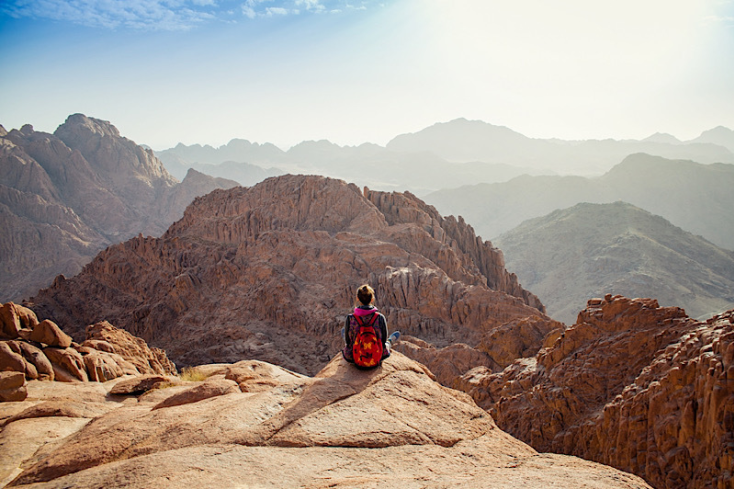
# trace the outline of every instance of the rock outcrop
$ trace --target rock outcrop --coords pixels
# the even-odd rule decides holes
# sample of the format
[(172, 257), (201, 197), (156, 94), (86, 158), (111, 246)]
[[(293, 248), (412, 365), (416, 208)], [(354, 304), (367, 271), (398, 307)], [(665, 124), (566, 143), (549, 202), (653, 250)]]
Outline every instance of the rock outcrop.
[(632, 299), (609, 295), (602, 299), (591, 300), (574, 325), (561, 333), (533, 358), (519, 360), (496, 375), (478, 367), (463, 377), (461, 387), (492, 414), (501, 428), (539, 450), (570, 454), (607, 464), (640, 475), (656, 488), (729, 488), (733, 486), (734, 454), (734, 310), (702, 322), (691, 319), (678, 307), (661, 307), (652, 299)]
[[(223, 487), (367, 487), (400, 484), (409, 487), (514, 487), (623, 488), (649, 488), (640, 478), (605, 466), (562, 455), (540, 454), (498, 429), (491, 418), (465, 394), (440, 386), (423, 366), (395, 352), (378, 370), (359, 371), (337, 356), (315, 377), (305, 377), (263, 362), (250, 361), (216, 367), (208, 379), (150, 391), (123, 401), (107, 394), (117, 381), (100, 384), (98, 390), (79, 389), (90, 384), (66, 384), (63, 391), (45, 392), (46, 383), (30, 382), (28, 403), (15, 403), (12, 416), (0, 409), (3, 426), (0, 441), (0, 482), (9, 482), (8, 487), (63, 488)], [(57, 441), (50, 441), (48, 434), (57, 435)]]
[[(546, 333), (560, 325), (546, 317), (537, 298), (520, 287), (515, 276), (505, 271), (501, 252), (478, 238), (463, 220), (444, 219), (413, 195), (361, 190), (340, 180), (311, 176), (286, 176), (269, 179), (253, 187), (218, 190), (197, 199), (160, 239), (138, 237), (103, 251), (78, 277), (59, 282), (41, 292), (27, 304), (43, 316), (52, 318), (79, 342), (84, 332), (76, 325), (94, 323), (106, 319), (165, 351), (180, 366), (255, 359), (274, 363), (302, 373), (315, 374), (342, 347), (340, 332), (358, 286), (368, 281), (377, 291), (377, 304), (388, 319), (389, 328), (423, 340), (440, 349), (463, 342), (483, 364), (499, 369), (519, 356), (535, 355)], [(456, 375), (443, 369), (440, 380), (450, 386)]]
[[(148, 347), (143, 340), (113, 326), (105, 321), (88, 326), (86, 330), (86, 340), (80, 345), (76, 343), (53, 322), (47, 319), (39, 322), (33, 311), (13, 303), (8, 303), (0, 306), (0, 329), (5, 339), (0, 339), (0, 372), (14, 372), (22, 375), (24, 380), (54, 380), (67, 382), (88, 381), (104, 382), (125, 375), (154, 374), (171, 375), (176, 373), (176, 367), (161, 349)], [(8, 398), (9, 393), (1, 392), (0, 400), (20, 400)], [(22, 387), (22, 385), (8, 387), (0, 387), (0, 391)], [(19, 397), (19, 393), (13, 390), (12, 397)], [(2, 381), (12, 383), (13, 377)]]
[(194, 173), (179, 184), (165, 169), (152, 152), (121, 136), (116, 128), (108, 122), (78, 114), (70, 116), (53, 134), (38, 132), (29, 125), (0, 134), (0, 225), (3, 229), (0, 241), (0, 301), (19, 300), (50, 284), (57, 275), (73, 276), (104, 247), (139, 234), (160, 235), (172, 222), (181, 217), (184, 209), (196, 195), (202, 195), (215, 188), (227, 188), (235, 186), (234, 182)]

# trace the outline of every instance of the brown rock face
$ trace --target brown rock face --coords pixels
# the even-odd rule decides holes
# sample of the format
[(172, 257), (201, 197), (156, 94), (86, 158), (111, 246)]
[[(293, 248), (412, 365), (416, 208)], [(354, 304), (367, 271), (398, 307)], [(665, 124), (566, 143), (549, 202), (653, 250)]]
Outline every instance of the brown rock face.
[(21, 372), (0, 371), (0, 402), (13, 402), (22, 401), (27, 398), (27, 393), (25, 375)]
[(77, 114), (69, 117), (53, 135), (34, 131), (30, 125), (0, 135), (0, 226), (4, 230), (0, 237), (0, 300), (19, 300), (50, 284), (57, 275), (75, 275), (100, 249), (140, 233), (159, 235), (175, 220), (180, 218), (186, 205), (195, 197), (216, 188), (236, 186), (236, 182), (213, 178), (198, 174), (180, 184), (170, 176), (152, 152), (121, 136), (115, 127), (108, 122)]
[(577, 322), (534, 358), (520, 360), (496, 375), (477, 369), (464, 376), (461, 387), (492, 413), (501, 428), (538, 449), (576, 455), (620, 468), (641, 475), (657, 488), (729, 488), (733, 485), (734, 438), (734, 310), (701, 323), (687, 317), (681, 308), (660, 308), (655, 300), (608, 296), (604, 299), (590, 300), (587, 308), (579, 314)]
[(50, 346), (65, 348), (71, 346), (72, 341), (71, 337), (62, 331), (56, 324), (49, 320), (44, 320), (35, 327), (29, 337), (30, 340)]
[[(438, 349), (459, 343), (467, 344), (468, 357), (497, 369), (521, 355), (534, 355), (545, 333), (560, 325), (546, 318), (537, 299), (519, 286), (514, 278), (504, 270), (501, 253), (486, 242), (482, 242), (463, 221), (439, 217), (435, 210), (409, 194), (375, 192), (324, 177), (286, 176), (269, 179), (253, 187), (214, 192), (196, 200), (161, 239), (139, 237), (105, 250), (77, 277), (56, 284), (33, 299), (33, 309), (54, 319), (77, 340), (84, 333), (76, 326), (106, 319), (162, 349), (181, 366), (255, 359), (275, 363), (295, 371), (314, 374), (342, 347), (340, 332), (359, 285), (368, 281), (377, 291), (377, 305), (387, 317), (389, 328), (423, 340)], [(448, 371), (440, 379), (448, 385), (461, 370)], [(504, 341), (515, 334), (524, 339)]]
[[(10, 371), (22, 373), (25, 378), (64, 382), (87, 381), (105, 382), (124, 375), (156, 374), (163, 375), (176, 373), (175, 365), (170, 361), (162, 350), (148, 347), (144, 341), (112, 326), (107, 321), (91, 325), (87, 328), (87, 339), (81, 346), (75, 343), (53, 322), (46, 320), (39, 323), (32, 311), (12, 303), (1, 306), (3, 311), (9, 312), (21, 311), (21, 326), (36, 324), (33, 330), (20, 329), (21, 336), (15, 340), (0, 340), (0, 371)], [(18, 315), (10, 315), (17, 320)]]
[(134, 336), (123, 330), (116, 328), (106, 321), (87, 326), (86, 333), (87, 340), (81, 345), (118, 356), (124, 361), (132, 365), (141, 374), (157, 374), (161, 375), (176, 374), (176, 365), (168, 359), (164, 351), (157, 348), (151, 348), (140, 338)]
[[(234, 380), (216, 378), (144, 394), (134, 403), (127, 402), (108, 407), (115, 400), (102, 390), (90, 404), (41, 402), (9, 418), (0, 435), (3, 447), (40, 438), (31, 423), (40, 421), (57, 422), (64, 416), (92, 418), (54, 445), (40, 450), (29, 450), (26, 458), (15, 456), (19, 449), (0, 454), (5, 466), (24, 468), (10, 476), (8, 487), (141, 488), (212, 487), (232, 489), (239, 487), (389, 487), (399, 484), (409, 487), (487, 487), (508, 489), (520, 486), (531, 489), (552, 487), (610, 489), (649, 489), (640, 478), (611, 468), (567, 456), (540, 454), (496, 428), (492, 418), (465, 394), (440, 386), (423, 366), (395, 352), (380, 368), (367, 371), (358, 370), (338, 356), (312, 379), (260, 362), (247, 362), (226, 367), (244, 383), (259, 387), (242, 393)], [(43, 399), (44, 391), (30, 386), (36, 402)], [(71, 393), (87, 384), (66, 384), (64, 390)]]

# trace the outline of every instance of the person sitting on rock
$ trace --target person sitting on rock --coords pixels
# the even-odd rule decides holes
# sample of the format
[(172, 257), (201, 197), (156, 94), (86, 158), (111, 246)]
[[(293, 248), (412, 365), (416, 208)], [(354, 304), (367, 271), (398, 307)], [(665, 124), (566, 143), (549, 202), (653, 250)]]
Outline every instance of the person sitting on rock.
[(359, 287), (357, 294), (358, 305), (354, 309), (353, 313), (347, 316), (345, 328), (341, 329), (345, 345), (342, 351), (344, 359), (362, 368), (373, 368), (379, 366), (384, 359), (391, 355), (392, 344), (399, 339), (400, 333), (395, 332), (387, 338), (387, 328), (385, 316), (378, 311), (374, 304), (375, 297), (374, 290), (366, 284)]

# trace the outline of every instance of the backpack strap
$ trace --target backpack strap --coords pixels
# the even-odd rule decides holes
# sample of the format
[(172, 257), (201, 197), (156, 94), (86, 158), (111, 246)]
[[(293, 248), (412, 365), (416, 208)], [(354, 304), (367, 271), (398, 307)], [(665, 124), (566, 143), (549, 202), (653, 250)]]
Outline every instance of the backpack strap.
[[(374, 326), (375, 323), (379, 316), (380, 315), (376, 312), (371, 315), (371, 318), (367, 324), (370, 326)], [(365, 323), (362, 318), (366, 316), (359, 316), (355, 314), (353, 316), (359, 326), (363, 326), (366, 324)]]

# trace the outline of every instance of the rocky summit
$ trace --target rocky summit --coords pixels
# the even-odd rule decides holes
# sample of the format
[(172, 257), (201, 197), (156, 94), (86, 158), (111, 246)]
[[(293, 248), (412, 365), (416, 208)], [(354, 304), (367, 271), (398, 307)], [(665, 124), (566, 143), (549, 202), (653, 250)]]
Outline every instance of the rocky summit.
[(167, 385), (131, 389), (123, 384), (142, 385), (138, 376), (98, 383), (29, 382), (27, 401), (0, 404), (0, 477), (7, 487), (60, 488), (123, 488), (257, 487), (364, 488), (396, 485), (407, 488), (472, 487), (495, 488), (618, 488), (641, 489), (650, 487), (637, 477), (606, 466), (563, 455), (541, 454), (498, 429), (491, 417), (465, 394), (440, 386), (426, 368), (396, 352), (377, 369), (360, 371), (337, 356), (314, 377), (307, 377), (260, 361), (244, 361), (229, 365), (209, 365), (196, 368), (201, 380), (176, 380)]
[(174, 221), (180, 218), (186, 206), (198, 195), (202, 195), (215, 188), (236, 186), (236, 182), (213, 178), (193, 171), (180, 183), (171, 176), (152, 152), (121, 136), (116, 128), (108, 122), (78, 114), (70, 116), (53, 134), (35, 131), (30, 124), (7, 132), (0, 125), (0, 228), (0, 301), (21, 300), (50, 284), (58, 274), (73, 276), (101, 250), (111, 244), (120, 242), (140, 233), (158, 236)]
[(732, 488), (734, 484), (734, 310), (715, 316), (704, 322), (692, 320), (678, 307), (661, 307), (653, 299), (634, 299), (608, 295), (603, 299), (591, 299), (573, 326), (548, 338), (545, 346), (534, 358), (520, 359), (500, 373), (494, 374), (481, 367), (466, 374), (461, 387), (490, 412), (501, 428), (539, 450), (570, 454), (607, 464), (640, 475), (656, 488)]
[(445, 218), (410, 193), (383, 193), (323, 177), (290, 175), (269, 179), (253, 187), (218, 190), (195, 200), (161, 238), (138, 237), (102, 251), (77, 277), (57, 281), (26, 304), (38, 313), (55, 321), (75, 339), (83, 336), (83, 326), (105, 319), (163, 349), (179, 366), (257, 359), (310, 375), (319, 371), (342, 346), (341, 331), (359, 285), (369, 282), (376, 290), (377, 307), (387, 316), (389, 329), (403, 332), (402, 352), (427, 364), (447, 386), (473, 366), (482, 365), (497, 371), (519, 357), (534, 356), (548, 332), (563, 325), (546, 317), (541, 301), (520, 286), (516, 277), (505, 270), (502, 252), (480, 239), (462, 219)]

